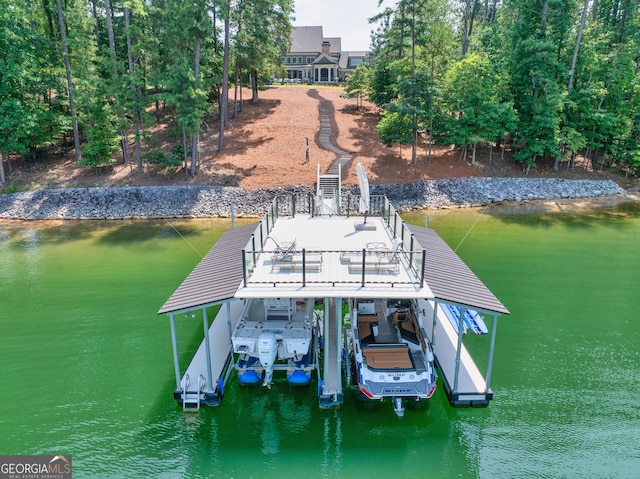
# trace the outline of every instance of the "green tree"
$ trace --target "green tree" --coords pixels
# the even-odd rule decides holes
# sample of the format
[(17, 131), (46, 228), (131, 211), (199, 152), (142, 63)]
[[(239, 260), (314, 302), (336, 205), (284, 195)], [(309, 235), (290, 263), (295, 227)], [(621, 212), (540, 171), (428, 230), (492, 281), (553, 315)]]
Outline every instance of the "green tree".
[(445, 133), (445, 140), (462, 148), (465, 156), (469, 147), (473, 148), (471, 164), (475, 163), (477, 144), (488, 143), (500, 138), (514, 127), (515, 116), (510, 102), (502, 103), (496, 95), (499, 80), (487, 55), (475, 53), (469, 53), (466, 57), (454, 64), (448, 73), (444, 86), (443, 100), (446, 106), (447, 118)]
[(345, 97), (350, 98), (356, 98), (356, 107), (359, 108), (362, 106), (362, 100), (367, 97), (370, 91), (371, 77), (372, 69), (367, 63), (361, 63), (347, 78), (345, 89)]

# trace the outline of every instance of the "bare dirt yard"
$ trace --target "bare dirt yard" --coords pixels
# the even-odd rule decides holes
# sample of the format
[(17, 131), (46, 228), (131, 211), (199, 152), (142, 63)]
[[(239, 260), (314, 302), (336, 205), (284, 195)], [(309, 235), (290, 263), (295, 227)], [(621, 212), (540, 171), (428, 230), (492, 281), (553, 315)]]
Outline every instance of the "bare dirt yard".
[[(355, 100), (343, 98), (341, 87), (273, 86), (259, 92), (259, 103), (250, 103), (250, 92), (244, 91), (242, 109), (226, 129), (224, 137), (224, 152), (218, 153), (218, 122), (210, 118), (200, 138), (200, 164), (197, 176), (185, 180), (185, 171), (160, 171), (157, 166), (146, 167), (142, 173), (123, 163), (117, 152), (118, 162), (99, 171), (74, 165), (73, 151), (55, 152), (41, 152), (36, 160), (26, 160), (12, 157), (7, 182), (22, 191), (43, 188), (105, 186), (109, 187), (153, 185), (217, 185), (256, 188), (299, 184), (312, 185), (316, 182), (318, 167), (323, 174), (338, 155), (320, 146), (320, 104), (323, 99), (330, 105), (331, 142), (354, 158), (343, 171), (343, 184), (356, 184), (355, 163), (363, 163), (372, 184), (413, 182), (418, 180), (476, 176), (497, 177), (526, 176), (508, 149), (502, 159), (500, 150), (480, 149), (474, 165), (469, 159), (462, 161), (460, 152), (452, 148), (435, 147), (430, 161), (426, 161), (426, 145), (420, 145), (416, 164), (411, 164), (411, 147), (387, 148), (379, 142), (375, 129), (379, 114), (371, 103), (357, 109)], [(637, 185), (637, 179), (625, 179), (619, 172), (593, 171), (587, 161), (578, 161), (572, 171), (563, 167), (556, 173), (549, 164), (540, 164), (528, 173), (528, 177), (558, 177), (570, 179), (613, 179), (625, 189)], [(172, 131), (170, 123), (160, 122), (148, 128), (150, 135), (146, 148), (167, 151), (180, 141)], [(305, 161), (307, 137), (309, 141), (309, 162)]]

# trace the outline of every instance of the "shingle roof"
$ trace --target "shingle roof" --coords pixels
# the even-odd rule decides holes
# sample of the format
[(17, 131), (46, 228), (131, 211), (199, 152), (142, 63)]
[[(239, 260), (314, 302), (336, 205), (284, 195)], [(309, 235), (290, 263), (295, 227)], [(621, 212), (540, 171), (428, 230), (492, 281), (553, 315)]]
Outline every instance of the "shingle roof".
[(323, 39), (322, 26), (302, 26), (300, 27), (294, 27), (292, 31), (292, 44), (290, 52), (295, 53), (315, 53), (320, 52)]
[(322, 41), (326, 41), (330, 43), (330, 51), (332, 54), (335, 53), (340, 53), (341, 51), (341, 38), (339, 37), (327, 37), (322, 39), (324, 40)]
[(431, 289), (435, 297), (439, 299), (473, 307), (478, 309), (505, 314), (510, 314), (508, 310), (444, 241), (435, 231), (414, 225), (407, 225), (419, 243), (426, 251), (425, 280)]
[(157, 313), (161, 314), (187, 310), (217, 303), (233, 297), (242, 279), (242, 259), (241, 252), (248, 242), (257, 225), (253, 224), (226, 231), (207, 254), (167, 301)]

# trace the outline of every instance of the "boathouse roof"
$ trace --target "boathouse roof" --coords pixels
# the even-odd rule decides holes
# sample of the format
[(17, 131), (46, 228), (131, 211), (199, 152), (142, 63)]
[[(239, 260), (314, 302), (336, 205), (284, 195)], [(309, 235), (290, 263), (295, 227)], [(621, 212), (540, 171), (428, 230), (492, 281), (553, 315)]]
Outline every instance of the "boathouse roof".
[[(256, 228), (256, 224), (228, 230), (216, 243), (209, 252), (183, 282), (157, 313), (164, 314), (182, 312), (214, 305), (234, 298), (242, 283), (243, 277), (242, 251), (246, 246)], [(501, 314), (510, 314), (507, 309), (477, 277), (435, 231), (425, 228), (412, 225), (407, 225), (421, 247), (427, 251), (424, 274), (429, 298), (464, 306), (486, 312), (495, 312)], [(345, 296), (354, 293), (345, 291)]]

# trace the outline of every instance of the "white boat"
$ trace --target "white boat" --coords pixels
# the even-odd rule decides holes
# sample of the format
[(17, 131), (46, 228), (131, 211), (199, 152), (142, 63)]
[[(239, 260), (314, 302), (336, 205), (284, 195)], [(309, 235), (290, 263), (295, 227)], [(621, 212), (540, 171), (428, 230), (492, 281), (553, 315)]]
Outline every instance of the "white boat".
[(404, 412), (403, 400), (419, 401), (429, 399), (436, 390), (436, 373), (434, 367), (434, 358), (431, 346), (426, 336), (423, 323), (423, 312), (417, 308), (417, 303), (413, 300), (398, 300), (390, 299), (385, 301), (381, 300), (358, 300), (352, 325), (353, 354), (356, 368), (355, 373), (359, 390), (366, 398), (374, 400), (391, 399), (395, 411), (398, 416), (403, 416)]
[(313, 351), (313, 300), (295, 300), (290, 298), (247, 299), (231, 339), (234, 352), (237, 356), (236, 367), (238, 371), (238, 381), (244, 385), (255, 384), (261, 381), (264, 386), (271, 387), (274, 370), (286, 370), (288, 382), (295, 384), (308, 384), (311, 379)]

